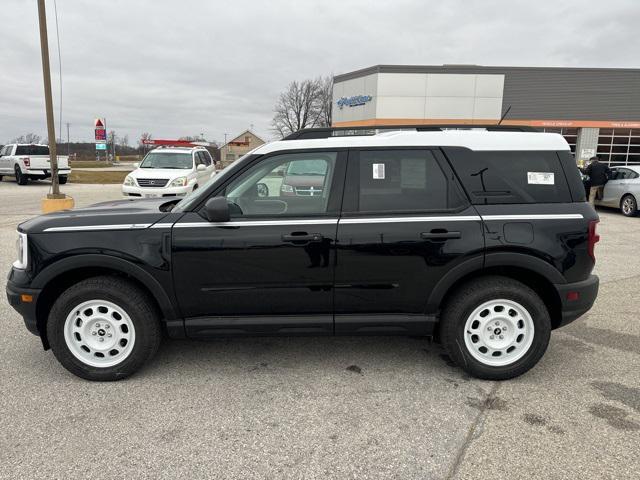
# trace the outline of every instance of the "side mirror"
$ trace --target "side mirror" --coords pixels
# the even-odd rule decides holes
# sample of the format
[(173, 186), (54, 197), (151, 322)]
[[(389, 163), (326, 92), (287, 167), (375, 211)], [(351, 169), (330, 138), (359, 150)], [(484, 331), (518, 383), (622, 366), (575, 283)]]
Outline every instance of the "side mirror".
[(139, 168), (140, 164), (140, 163), (137, 162), (133, 164), (133, 168), (135, 169)]
[(203, 164), (198, 164), (196, 168), (197, 171), (202, 172), (200, 171), (204, 171), (206, 170), (206, 166)]
[(205, 204), (203, 212), (207, 220), (211, 222), (228, 222), (230, 219), (230, 211), (228, 202), (226, 197), (215, 197), (208, 200)]

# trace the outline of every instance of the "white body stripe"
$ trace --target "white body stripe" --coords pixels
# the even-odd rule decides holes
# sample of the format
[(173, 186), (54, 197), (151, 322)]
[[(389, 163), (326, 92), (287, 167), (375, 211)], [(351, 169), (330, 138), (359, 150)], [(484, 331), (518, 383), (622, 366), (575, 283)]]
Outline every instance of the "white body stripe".
[(482, 217), (484, 221), (497, 220), (507, 221), (512, 220), (553, 220), (576, 219), (582, 219), (584, 218), (582, 214), (524, 214), (520, 215), (483, 215)]
[(540, 220), (554, 220), (583, 219), (583, 214), (519, 214), (521, 215), (448, 216), (419, 216), (397, 217), (376, 217), (344, 218), (340, 219), (334, 218), (272, 220), (256, 221), (202, 222), (139, 224), (96, 225), (82, 226), (54, 227), (46, 228), (43, 232), (90, 231), (115, 230), (136, 230), (150, 228), (187, 228), (220, 227), (265, 226), (327, 225), (344, 224), (371, 224), (394, 223), (443, 222), (478, 221), (482, 220), (491, 221)]
[(340, 224), (350, 224), (399, 223), (422, 222), (469, 221), (481, 221), (481, 216), (416, 216), (414, 217), (384, 217), (344, 218), (340, 219)]
[(44, 230), (44, 232), (54, 232), (77, 231), (89, 231), (112, 230), (134, 230), (150, 228), (151, 224), (147, 223), (145, 224), (126, 224), (104, 225), (71, 226), (63, 227), (51, 227)]

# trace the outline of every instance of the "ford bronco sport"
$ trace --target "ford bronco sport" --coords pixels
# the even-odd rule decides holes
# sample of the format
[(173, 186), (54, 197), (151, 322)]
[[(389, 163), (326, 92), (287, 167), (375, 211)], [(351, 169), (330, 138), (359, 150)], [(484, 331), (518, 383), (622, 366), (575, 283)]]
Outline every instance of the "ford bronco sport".
[[(590, 309), (597, 295), (598, 278), (592, 274), (598, 217), (586, 200), (580, 176), (568, 145), (560, 135), (515, 128), (447, 129), (420, 127), (411, 131), (390, 129), (370, 135), (337, 136), (335, 129), (299, 131), (283, 140), (260, 146), (182, 200), (167, 198), (106, 202), (82, 209), (49, 214), (26, 221), (18, 227), (18, 258), (10, 273), (6, 291), (11, 304), (23, 317), (26, 325), (71, 373), (90, 380), (117, 380), (135, 372), (156, 353), (162, 336), (196, 338), (232, 335), (410, 335), (435, 337), (458, 365), (472, 375), (486, 379), (507, 379), (525, 373), (543, 357), (552, 330), (571, 322)], [(282, 187), (283, 171), (322, 178), (312, 195), (291, 195)]]

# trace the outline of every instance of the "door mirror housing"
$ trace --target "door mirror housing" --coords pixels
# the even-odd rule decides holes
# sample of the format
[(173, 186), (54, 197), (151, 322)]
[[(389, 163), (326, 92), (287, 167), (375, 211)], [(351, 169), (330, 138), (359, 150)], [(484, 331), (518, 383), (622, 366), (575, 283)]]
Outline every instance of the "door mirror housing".
[(201, 172), (206, 170), (206, 166), (203, 164), (198, 164), (196, 168), (197, 171)]
[(230, 219), (230, 208), (226, 197), (215, 197), (208, 200), (205, 204), (203, 212), (206, 219), (211, 222), (228, 222)]

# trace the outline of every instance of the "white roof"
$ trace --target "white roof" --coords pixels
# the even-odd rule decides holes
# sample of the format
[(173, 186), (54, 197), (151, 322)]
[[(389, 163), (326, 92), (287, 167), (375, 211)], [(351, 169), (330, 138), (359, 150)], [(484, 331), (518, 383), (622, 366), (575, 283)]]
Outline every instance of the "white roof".
[(554, 133), (474, 130), (446, 130), (425, 132), (407, 131), (392, 131), (366, 136), (338, 136), (320, 139), (277, 141), (260, 146), (251, 153), (264, 154), (282, 150), (351, 147), (423, 147), (427, 146), (446, 147), (463, 147), (473, 150), (497, 151), (504, 150), (529, 151), (566, 151), (571, 150), (565, 139), (559, 134)]

